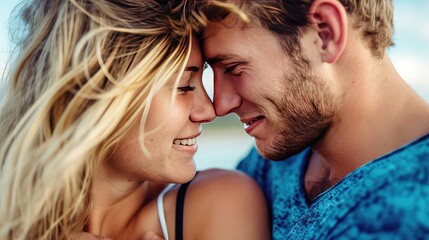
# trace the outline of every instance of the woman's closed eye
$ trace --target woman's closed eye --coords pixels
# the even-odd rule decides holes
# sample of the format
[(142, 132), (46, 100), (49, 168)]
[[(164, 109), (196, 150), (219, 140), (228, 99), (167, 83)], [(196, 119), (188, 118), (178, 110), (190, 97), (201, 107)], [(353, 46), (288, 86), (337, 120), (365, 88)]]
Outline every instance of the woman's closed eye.
[(194, 91), (195, 89), (195, 87), (194, 86), (186, 85), (188, 86), (183, 86), (176, 88), (178, 89), (178, 93), (180, 94), (184, 94), (188, 92)]
[(190, 83), (195, 76), (196, 73), (200, 71), (200, 67), (196, 66), (189, 66), (185, 68), (185, 79), (189, 79), (185, 82), (182, 82), (182, 86), (180, 86), (176, 89), (178, 89), (178, 94), (186, 94), (187, 92), (191, 92), (195, 90), (196, 87), (190, 85)]

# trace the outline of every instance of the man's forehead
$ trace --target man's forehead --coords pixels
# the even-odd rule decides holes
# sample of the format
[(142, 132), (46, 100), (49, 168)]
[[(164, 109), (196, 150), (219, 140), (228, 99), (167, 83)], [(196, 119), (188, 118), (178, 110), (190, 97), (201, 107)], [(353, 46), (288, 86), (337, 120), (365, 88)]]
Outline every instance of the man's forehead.
[(203, 32), (203, 40), (212, 37), (216, 35), (221, 31), (229, 30), (240, 31), (238, 30), (243, 30), (245, 24), (241, 21), (240, 17), (234, 14), (231, 14), (227, 16), (227, 17), (220, 21), (214, 21), (210, 22)]
[(216, 35), (218, 31), (217, 26), (213, 25), (218, 23), (210, 23), (204, 30), (202, 36), (202, 40), (205, 41), (210, 38)]

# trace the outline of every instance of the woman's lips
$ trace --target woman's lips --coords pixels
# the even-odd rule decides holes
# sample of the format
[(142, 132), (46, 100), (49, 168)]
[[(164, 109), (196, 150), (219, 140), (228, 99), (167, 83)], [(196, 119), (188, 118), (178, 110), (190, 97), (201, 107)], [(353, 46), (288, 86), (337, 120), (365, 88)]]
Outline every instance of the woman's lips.
[(173, 145), (191, 146), (195, 145), (196, 143), (196, 138), (201, 135), (201, 129), (200, 131), (195, 134), (194, 134), (190, 136), (181, 138), (177, 138), (173, 140)]
[(175, 139), (173, 142), (174, 146), (175, 145), (192, 146), (196, 144), (196, 138), (191, 138), (187, 139)]
[(195, 154), (198, 148), (198, 146), (196, 142), (197, 137), (200, 136), (201, 132), (200, 130), (198, 133), (182, 138), (177, 138), (173, 140), (173, 148), (175, 148), (177, 150), (184, 152), (186, 152), (192, 155)]

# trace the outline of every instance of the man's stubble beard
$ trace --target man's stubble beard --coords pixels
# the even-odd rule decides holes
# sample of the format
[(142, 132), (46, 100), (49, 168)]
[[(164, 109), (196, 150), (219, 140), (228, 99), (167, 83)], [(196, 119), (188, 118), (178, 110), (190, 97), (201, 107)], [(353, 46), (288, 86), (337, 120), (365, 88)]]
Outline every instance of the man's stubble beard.
[(258, 151), (264, 158), (272, 160), (283, 160), (291, 156), (300, 152), (306, 148), (311, 146), (320, 139), (329, 128), (333, 122), (338, 108), (338, 102), (332, 87), (329, 86), (325, 79), (322, 79), (315, 75), (311, 69), (308, 61), (301, 56), (302, 60), (298, 63), (292, 62), (288, 73), (284, 73), (284, 91), (270, 100), (274, 104), (277, 111), (275, 118), (271, 120), (275, 136), (265, 143), (256, 143)]

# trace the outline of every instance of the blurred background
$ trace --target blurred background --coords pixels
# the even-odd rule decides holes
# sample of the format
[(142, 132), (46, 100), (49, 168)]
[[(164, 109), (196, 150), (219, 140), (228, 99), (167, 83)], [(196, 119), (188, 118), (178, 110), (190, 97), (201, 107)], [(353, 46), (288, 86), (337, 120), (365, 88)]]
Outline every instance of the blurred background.
[[(403, 77), (415, 90), (420, 95), (429, 103), (429, 18), (427, 14), (429, 13), (429, 0), (394, 0), (395, 6), (395, 33), (394, 40), (397, 45), (389, 49), (389, 53), (395, 66)], [(203, 129), (203, 133), (197, 140), (199, 149), (195, 157), (196, 164), (198, 169), (217, 168), (234, 168), (240, 159), (245, 156), (253, 144), (253, 139), (248, 136), (243, 129), (243, 125), (234, 114), (221, 118), (217, 118), (213, 123), (205, 124)], [(0, 4), (0, 71), (1, 81), (3, 81), (7, 68), (7, 63), (12, 47), (9, 31), (14, 29), (13, 23), (8, 22), (10, 15), (18, 0), (3, 0)], [(204, 83), (211, 97), (213, 94), (213, 85), (212, 83), (213, 75), (209, 67), (204, 73)]]

